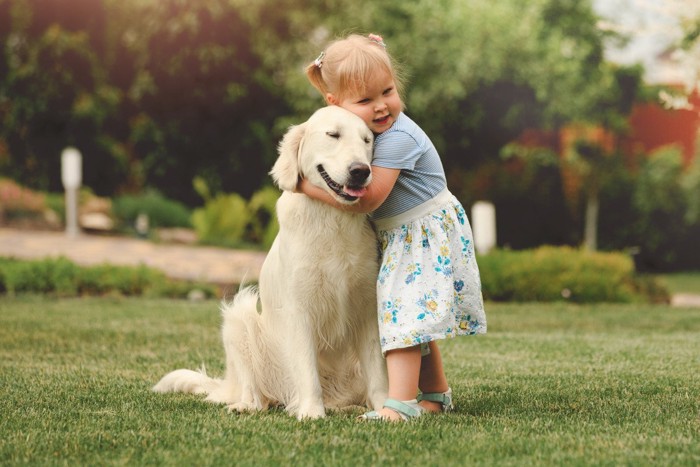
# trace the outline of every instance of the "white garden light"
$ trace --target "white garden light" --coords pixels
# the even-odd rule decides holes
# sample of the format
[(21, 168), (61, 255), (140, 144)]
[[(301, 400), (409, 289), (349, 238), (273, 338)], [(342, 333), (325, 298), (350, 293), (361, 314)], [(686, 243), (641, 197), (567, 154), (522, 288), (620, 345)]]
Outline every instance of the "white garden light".
[(82, 182), (82, 157), (80, 152), (76, 148), (69, 147), (64, 149), (61, 155), (61, 170), (62, 182), (66, 193), (65, 197), (66, 203), (66, 235), (73, 237), (78, 235), (78, 191)]

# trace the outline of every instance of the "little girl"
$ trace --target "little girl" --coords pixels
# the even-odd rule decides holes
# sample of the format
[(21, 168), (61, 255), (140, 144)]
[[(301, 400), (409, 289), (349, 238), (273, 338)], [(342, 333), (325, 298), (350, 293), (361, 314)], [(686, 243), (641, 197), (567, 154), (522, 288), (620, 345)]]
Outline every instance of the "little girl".
[(388, 397), (382, 409), (363, 414), (364, 419), (408, 420), (427, 412), (449, 411), (453, 408), (451, 391), (444, 373), (441, 357), (436, 341), (450, 337), (486, 333), (486, 323), (478, 268), (475, 257), (471, 229), (463, 207), (446, 187), (446, 179), (439, 155), (427, 135), (403, 111), (400, 81), (382, 38), (376, 35), (351, 35), (329, 45), (306, 70), (309, 80), (330, 105), (338, 105), (361, 117), (376, 136), (372, 166), (372, 180), (365, 195), (353, 206), (342, 205), (321, 189), (301, 179), (297, 190), (338, 208), (371, 214), (381, 243), (382, 257), (377, 283), (380, 342), (386, 359), (389, 383)]

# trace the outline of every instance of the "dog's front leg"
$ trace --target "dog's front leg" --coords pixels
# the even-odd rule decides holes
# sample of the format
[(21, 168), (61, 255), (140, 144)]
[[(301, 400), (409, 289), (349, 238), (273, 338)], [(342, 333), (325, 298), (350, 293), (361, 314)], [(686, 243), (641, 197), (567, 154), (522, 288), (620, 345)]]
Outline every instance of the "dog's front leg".
[(325, 417), (322, 389), (319, 376), (317, 351), (314, 336), (306, 320), (300, 319), (298, 320), (290, 320), (291, 331), (289, 335), (294, 337), (287, 341), (287, 347), (286, 358), (288, 359), (291, 379), (295, 387), (298, 404), (296, 408), (296, 415), (299, 420), (306, 418), (320, 418)]
[(378, 339), (378, 329), (376, 325), (367, 325), (363, 331), (360, 339), (358, 343), (358, 354), (362, 371), (366, 384), (368, 401), (373, 409), (377, 410), (382, 407), (387, 397), (388, 387), (388, 380), (385, 360), (381, 353), (381, 349)]

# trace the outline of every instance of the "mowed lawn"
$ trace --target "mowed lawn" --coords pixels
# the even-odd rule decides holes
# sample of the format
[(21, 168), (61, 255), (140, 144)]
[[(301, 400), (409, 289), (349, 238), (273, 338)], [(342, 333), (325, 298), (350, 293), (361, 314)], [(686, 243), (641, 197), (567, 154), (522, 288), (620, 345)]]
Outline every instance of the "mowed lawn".
[(204, 363), (210, 373), (221, 374), (223, 357), (219, 334), (220, 321), (218, 303), (139, 299), (60, 299), (37, 297), (0, 298), (0, 465), (525, 465), (700, 465), (700, 309), (645, 305), (487, 304), (489, 334), (443, 342), (446, 369), (456, 398), (457, 412), (448, 415), (426, 416), (407, 424), (363, 423), (354, 419), (361, 409), (332, 413), (324, 420), (298, 422), (280, 410), (251, 415), (234, 415), (193, 395), (150, 393), (150, 387), (165, 373), (176, 368), (197, 368)]

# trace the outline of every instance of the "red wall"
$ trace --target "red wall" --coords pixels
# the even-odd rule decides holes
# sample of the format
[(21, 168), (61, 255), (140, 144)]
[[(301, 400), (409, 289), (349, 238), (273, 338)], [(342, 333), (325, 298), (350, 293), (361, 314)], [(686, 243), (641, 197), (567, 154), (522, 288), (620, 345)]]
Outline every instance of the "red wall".
[(639, 104), (634, 108), (630, 118), (630, 133), (625, 140), (625, 145), (630, 152), (635, 153), (643, 152), (648, 153), (659, 147), (671, 144), (676, 144), (682, 147), (685, 162), (689, 163), (695, 154), (698, 135), (700, 128), (700, 95), (696, 92), (689, 101), (694, 105), (694, 110), (667, 110), (657, 103), (651, 103)]

